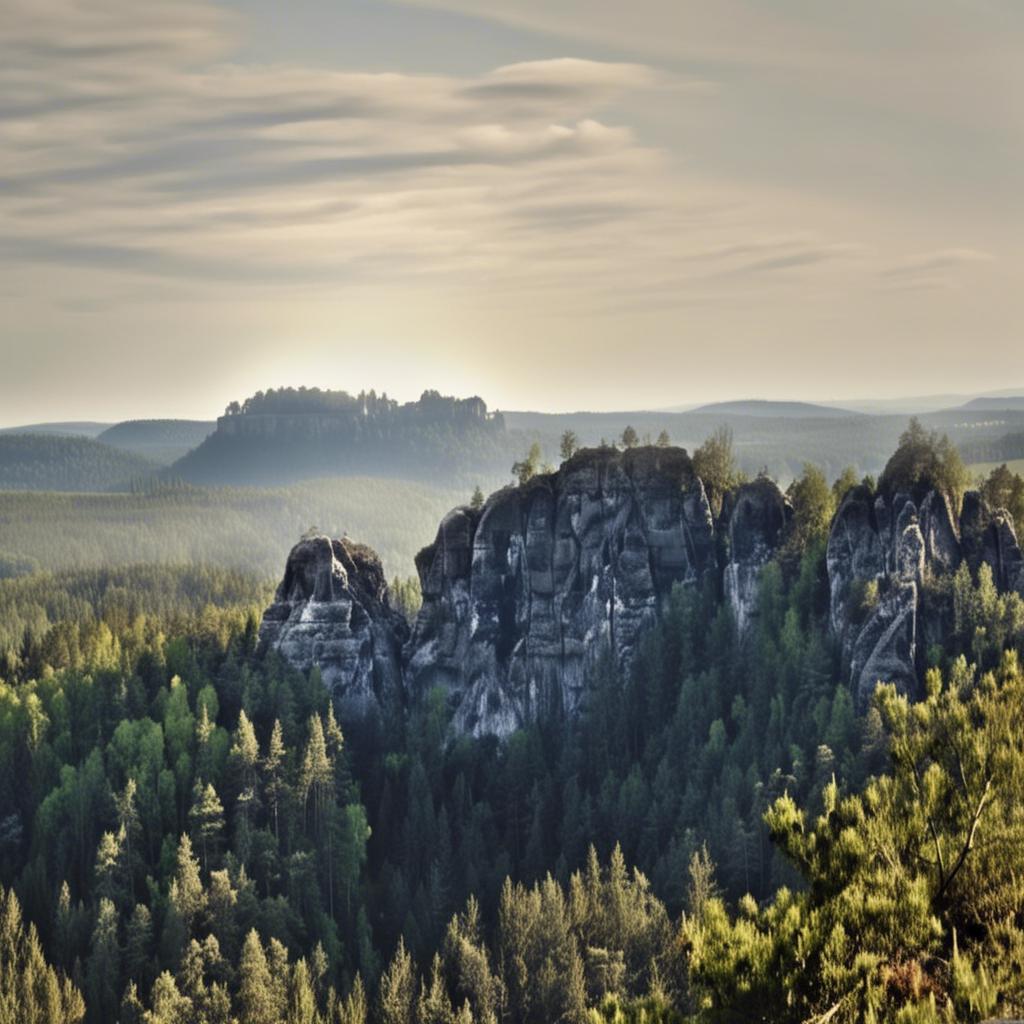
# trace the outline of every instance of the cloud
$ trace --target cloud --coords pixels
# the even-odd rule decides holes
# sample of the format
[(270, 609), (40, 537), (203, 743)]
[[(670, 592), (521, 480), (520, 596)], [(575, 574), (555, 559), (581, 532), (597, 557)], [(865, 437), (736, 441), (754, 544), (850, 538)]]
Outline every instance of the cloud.
[[(231, 63), (239, 23), (208, 4), (166, 0), (139, 8), (132, 0), (51, 0), (32, 5), (19, 1), (0, 29), (0, 84), (5, 84), (0, 142), (4, 157), (0, 214), (5, 224), (0, 259), (9, 264), (54, 264), (197, 282), (292, 282), (300, 269), (312, 281), (383, 275), (459, 275), (461, 282), (543, 276), (553, 263), (544, 256), (557, 229), (562, 244), (592, 250), (597, 229), (644, 230), (653, 192), (663, 194), (662, 208), (675, 205), (662, 153), (638, 143), (629, 127), (604, 122), (599, 111), (632, 91), (676, 87), (678, 83), (641, 65), (565, 58), (508, 65), (474, 76), (373, 73), (296, 66)], [(581, 274), (560, 262), (563, 279)]]
[(947, 248), (916, 254), (893, 266), (887, 268), (882, 271), (883, 276), (896, 277), (921, 273), (921, 272), (952, 268), (967, 265), (992, 262), (994, 258), (991, 253), (971, 248)]
[[(114, 357), (79, 359), (75, 372), (163, 355), (173, 345), (219, 349), (224, 366), (286, 363), (293, 351), (279, 340), (320, 338), (324, 353), (339, 339), (387, 371), (420, 372), (414, 347), (428, 337), (438, 367), (486, 365), (474, 390), (521, 377), (528, 395), (584, 362), (603, 380), (596, 402), (620, 403), (616, 352), (659, 368), (657, 388), (672, 390), (674, 375), (729, 372), (775, 340), (839, 345), (869, 326), (884, 345), (894, 320), (930, 316), (929, 337), (964, 328), (945, 305), (915, 301), (911, 290), (970, 273), (993, 309), (1001, 296), (989, 276), (1005, 264), (999, 236), (974, 227), (968, 203), (935, 203), (934, 180), (916, 169), (937, 166), (934, 151), (862, 106), (833, 110), (819, 98), (850, 82), (856, 62), (817, 15), (802, 29), (774, 7), (723, 0), (723, 7), (643, 0), (629, 24), (620, 4), (510, 5), (508, 11), (566, 33), (565, 57), (488, 65), (446, 74), (256, 61), (245, 48), (246, 21), (200, 0), (8, 0), (0, 27), (0, 273), (5, 296), (6, 342), (82, 345), (75, 313), (87, 309), (93, 345)], [(1012, 219), (1000, 196), (957, 181), (958, 194), (990, 198), (1008, 235)], [(896, 66), (887, 63), (861, 99), (887, 92)], [(952, 180), (965, 174), (953, 148), (943, 147)], [(914, 186), (910, 202), (893, 185), (900, 173)], [(750, 9), (734, 30), (728, 15)], [(505, 10), (482, 0), (481, 13)], [(896, 88), (893, 107), (910, 101)], [(903, 70), (914, 81), (916, 56)], [(907, 40), (885, 43), (903, 53)]]
[(882, 269), (879, 274), (884, 287), (896, 290), (916, 291), (923, 290), (952, 290), (964, 272), (974, 267), (982, 267), (995, 263), (995, 256), (986, 251), (965, 247), (954, 247), (931, 250), (914, 254)]

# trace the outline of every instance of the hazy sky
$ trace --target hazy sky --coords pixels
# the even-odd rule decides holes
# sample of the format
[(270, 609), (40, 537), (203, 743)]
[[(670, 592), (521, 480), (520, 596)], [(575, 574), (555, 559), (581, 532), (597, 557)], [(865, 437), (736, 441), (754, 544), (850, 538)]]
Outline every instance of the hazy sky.
[(217, 414), (229, 400), (282, 383), (382, 390), (409, 399), (426, 387), (484, 396), (492, 406), (512, 408), (626, 408), (738, 397), (835, 398), (1024, 386), (1024, 4), (1017, 0), (520, 0), (233, 0), (0, 0), (0, 421)]

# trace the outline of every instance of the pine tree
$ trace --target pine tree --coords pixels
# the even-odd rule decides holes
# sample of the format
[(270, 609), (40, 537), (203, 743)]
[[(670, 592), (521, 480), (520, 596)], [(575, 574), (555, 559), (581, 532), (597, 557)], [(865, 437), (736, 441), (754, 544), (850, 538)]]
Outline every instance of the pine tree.
[(99, 904), (98, 913), (90, 944), (91, 951), (87, 967), (87, 979), (88, 1003), (91, 1019), (101, 1021), (112, 1020), (116, 1015), (119, 1002), (121, 954), (118, 942), (118, 922), (116, 909), (111, 899), (103, 898)]
[(338, 1024), (366, 1024), (368, 1017), (368, 1007), (366, 995), (361, 975), (357, 975), (351, 990), (343, 1002), (338, 1006)]
[(279, 1024), (274, 986), (265, 951), (256, 930), (251, 929), (244, 942), (239, 963), (239, 986), (240, 1024)]
[(288, 997), (287, 1024), (315, 1024), (317, 1013), (316, 1001), (307, 965), (305, 959), (300, 959), (292, 969), (289, 982)]
[(454, 1024), (454, 1015), (442, 973), (442, 963), (439, 955), (435, 954), (432, 963), (429, 984), (421, 985), (416, 1012), (416, 1024)]
[(392, 960), (380, 981), (379, 1004), (379, 1024), (414, 1024), (415, 1015), (416, 982), (412, 960), (405, 947), (404, 939), (400, 938), (398, 946)]
[(191, 931), (192, 925), (205, 905), (205, 895), (200, 875), (199, 864), (193, 855), (192, 844), (187, 834), (181, 834), (177, 851), (175, 872), (170, 885), (169, 894), (170, 905), (184, 924), (187, 931)]
[(560, 456), (562, 461), (569, 461), (579, 448), (578, 438), (575, 432), (568, 428), (561, 436), (560, 445)]
[(139, 903), (135, 905), (126, 927), (124, 958), (125, 975), (139, 984), (145, 991), (148, 987), (148, 982), (152, 976), (149, 969), (152, 955), (153, 935), (152, 917), (149, 908), (144, 904)]
[(266, 756), (263, 763), (263, 768), (265, 779), (265, 792), (272, 811), (275, 838), (280, 842), (279, 815), (280, 805), (285, 794), (286, 784), (284, 778), (284, 762), (286, 753), (283, 738), (283, 733), (280, 721), (275, 719), (271, 733)]
[(85, 1016), (85, 1006), (79, 991), (46, 963), (34, 926), (25, 927), (19, 903), (14, 893), (0, 888), (0, 1020), (5, 1024), (79, 1024)]
[(124, 900), (126, 894), (123, 888), (122, 850), (124, 835), (122, 831), (117, 837), (109, 831), (102, 834), (97, 851), (95, 865), (96, 893), (99, 898), (110, 900), (119, 904)]
[(198, 843), (201, 851), (203, 870), (208, 876), (211, 859), (216, 859), (224, 831), (224, 809), (212, 784), (208, 783), (203, 788), (197, 778), (193, 795), (193, 802), (189, 815), (193, 835)]

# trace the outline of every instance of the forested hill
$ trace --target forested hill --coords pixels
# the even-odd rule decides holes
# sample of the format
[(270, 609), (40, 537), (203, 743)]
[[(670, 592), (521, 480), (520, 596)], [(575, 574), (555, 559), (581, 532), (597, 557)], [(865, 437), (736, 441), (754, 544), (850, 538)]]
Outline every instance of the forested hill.
[[(784, 484), (798, 477), (807, 463), (818, 466), (832, 479), (849, 466), (859, 475), (880, 473), (908, 422), (905, 415), (869, 415), (830, 409), (818, 414), (814, 405), (795, 410), (786, 403), (765, 403), (754, 411), (758, 403), (728, 403), (684, 412), (644, 411), (544, 413), (506, 410), (504, 416), (509, 430), (540, 438), (546, 458), (556, 454), (558, 438), (569, 429), (582, 445), (591, 446), (620, 438), (625, 428), (631, 425), (639, 436), (655, 438), (664, 430), (673, 443), (692, 451), (723, 425), (731, 430), (738, 466), (751, 477), (763, 470)], [(1008, 433), (1024, 431), (1024, 411), (959, 409), (920, 415), (921, 424), (947, 435), (954, 444), (970, 449), (970, 461), (975, 461), (975, 452), (1016, 448), (989, 446)], [(998, 454), (977, 461), (1021, 457)]]
[(169, 419), (132, 420), (119, 423), (103, 431), (97, 438), (101, 442), (145, 457), (163, 464), (170, 464), (183, 456), (202, 442), (215, 429), (215, 423), (208, 421)]
[[(263, 587), (241, 575), (168, 568), (50, 575), (0, 582), (0, 615), (24, 623), (0, 645), (0, 1009), (19, 1024), (175, 1024), (768, 1024), (949, 1024), (1019, 1016), (1024, 1007), (1024, 829), (1019, 802), (1024, 780), (1024, 604), (1019, 593), (999, 590), (987, 562), (922, 581), (949, 610), (954, 627), (928, 648), (924, 684), (916, 704), (883, 685), (860, 712), (841, 671), (842, 649), (831, 635), (828, 539), (833, 513), (870, 488), (810, 471), (789, 490), (798, 531), (761, 569), (756, 613), (741, 637), (718, 574), (673, 589), (627, 672), (606, 658), (586, 679), (586, 704), (571, 731), (531, 722), (501, 742), (452, 737), (444, 694), (433, 689), (383, 715), (377, 727), (343, 733), (320, 671), (296, 672), (257, 642)], [(889, 463), (877, 496), (936, 486), (955, 497), (961, 482), (954, 450), (916, 429)], [(846, 588), (860, 615), (880, 597), (867, 586)]]
[(0, 490), (75, 491), (107, 491), (128, 489), (133, 483), (150, 477), (157, 467), (155, 463), (140, 455), (124, 451), (85, 437), (58, 436), (41, 434), (0, 434)]
[(218, 421), (216, 431), (197, 448), (174, 464), (169, 473), (192, 483), (270, 485), (323, 476), (364, 474), (434, 480), (441, 474), (455, 475), (505, 472), (524, 443), (508, 435), (501, 413), (491, 413), (481, 398), (459, 399), (426, 390), (418, 401), (402, 404), (372, 391), (350, 396), (347, 392), (300, 388), (262, 391), (240, 404), (234, 401)]

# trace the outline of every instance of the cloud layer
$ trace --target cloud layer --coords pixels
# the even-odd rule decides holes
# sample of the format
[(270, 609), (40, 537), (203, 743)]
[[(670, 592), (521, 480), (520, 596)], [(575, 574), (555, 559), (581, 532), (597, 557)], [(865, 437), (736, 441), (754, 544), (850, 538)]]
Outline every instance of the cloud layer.
[[(470, 74), (376, 73), (299, 62), (260, 64), (237, 57), (250, 24), (205, 0), (6, 0), (0, 33), (0, 290), (10, 315), (0, 343), (26, 379), (42, 381), (61, 352), (69, 389), (88, 375), (97, 353), (127, 367), (125, 385), (136, 387), (150, 357), (175, 372), (165, 354), (216, 333), (224, 374), (241, 352), (259, 349), (249, 375), (209, 384), (209, 393), (229, 396), (282, 370), (271, 350), (284, 325), (311, 352), (370, 341), (380, 348), (351, 386), (396, 386), (378, 377), (397, 361), (422, 372), (421, 348), (434, 346), (447, 366), (459, 366), (466, 386), (521, 405), (636, 404), (690, 398), (685, 384), (644, 381), (621, 400), (622, 374), (597, 364), (579, 396), (561, 398), (557, 376), (624, 346), (673, 372), (712, 373), (716, 346), (730, 358), (785, 342), (786, 360), (803, 358), (819, 344), (839, 348), (868, 330), (888, 335), (929, 324), (932, 313), (901, 294), (962, 292), (981, 285), (990, 303), (1016, 260), (998, 230), (973, 230), (972, 216), (935, 217), (935, 205), (893, 202), (899, 169), (881, 157), (904, 141), (865, 146), (857, 116), (850, 115), (851, 154), (818, 146), (760, 108), (783, 75), (833, 64), (822, 89), (849, 92), (867, 47), (844, 25), (781, 21), (764, 7), (744, 5), (748, 36), (732, 33), (726, 14), (660, 0), (642, 0), (650, 11), (626, 25), (619, 5), (463, 5), (460, 0), (434, 4), (519, 21), (538, 31), (579, 36), (570, 53), (618, 41), (624, 59), (581, 57), (523, 61)], [(528, 360), (546, 359), (556, 380), (539, 384), (520, 366), (490, 366), (514, 340)], [(883, 48), (870, 56), (869, 109), (890, 72)], [(772, 372), (736, 388), (784, 387), (785, 374)], [(950, 330), (961, 329), (972, 308), (936, 313)], [(741, 76), (767, 64), (776, 69), (760, 91)], [(729, 393), (723, 376), (692, 397)], [(976, 61), (983, 49), (975, 32), (964, 54)], [(907, 57), (899, 21), (890, 48)], [(942, 24), (932, 58), (948, 49)], [(9, 383), (0, 400), (22, 400)], [(893, 166), (892, 182), (876, 173)]]

